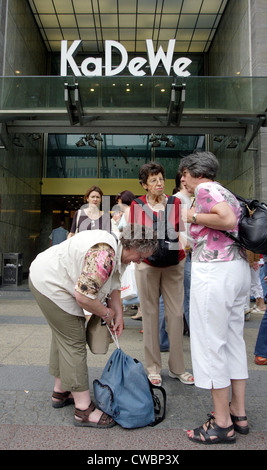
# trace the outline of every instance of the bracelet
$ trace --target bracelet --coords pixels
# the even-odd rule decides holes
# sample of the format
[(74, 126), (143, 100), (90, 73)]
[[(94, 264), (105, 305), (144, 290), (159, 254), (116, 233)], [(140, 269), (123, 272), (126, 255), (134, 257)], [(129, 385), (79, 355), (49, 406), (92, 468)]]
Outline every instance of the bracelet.
[(109, 318), (110, 314), (109, 315), (109, 310), (107, 307), (107, 310), (106, 315), (102, 318), (105, 320)]
[(197, 213), (195, 213), (192, 218), (192, 221), (195, 225), (196, 223)]

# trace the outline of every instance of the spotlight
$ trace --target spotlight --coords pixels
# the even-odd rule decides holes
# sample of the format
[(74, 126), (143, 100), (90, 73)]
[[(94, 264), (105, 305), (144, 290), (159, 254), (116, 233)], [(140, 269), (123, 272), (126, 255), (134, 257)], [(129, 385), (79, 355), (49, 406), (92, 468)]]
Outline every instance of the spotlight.
[(170, 147), (171, 148), (175, 147), (175, 146), (174, 142), (169, 139), (168, 139), (166, 143), (166, 147)]
[(238, 147), (238, 141), (237, 139), (233, 139), (228, 145), (227, 148), (231, 148), (233, 149), (237, 147)]
[(91, 134), (87, 134), (84, 138), (86, 142), (88, 142), (92, 140), (93, 140), (93, 136)]
[(80, 140), (76, 142), (76, 146), (79, 147), (85, 146), (86, 145), (82, 137)]
[(223, 141), (224, 137), (225, 136), (215, 136), (214, 139), (214, 141), (219, 142), (219, 143)]
[(24, 147), (24, 146), (21, 141), (19, 136), (17, 135), (16, 134), (13, 140), (13, 145), (17, 146), (18, 147)]
[(153, 134), (152, 134), (149, 140), (149, 142), (154, 142), (159, 139)]
[(35, 140), (39, 140), (41, 137), (41, 135), (39, 134), (32, 134), (32, 139)]
[(163, 141), (167, 141), (165, 142), (169, 141), (169, 140), (167, 136), (163, 134), (162, 136), (161, 134), (160, 140)]
[(88, 141), (88, 145), (94, 148), (98, 148), (97, 147), (93, 139)]
[(103, 141), (103, 139), (101, 135), (102, 134), (96, 134), (95, 136), (95, 140), (99, 141)]
[(161, 145), (158, 139), (157, 139), (155, 140), (154, 140), (151, 146), (151, 147), (155, 148), (153, 147), (159, 147)]

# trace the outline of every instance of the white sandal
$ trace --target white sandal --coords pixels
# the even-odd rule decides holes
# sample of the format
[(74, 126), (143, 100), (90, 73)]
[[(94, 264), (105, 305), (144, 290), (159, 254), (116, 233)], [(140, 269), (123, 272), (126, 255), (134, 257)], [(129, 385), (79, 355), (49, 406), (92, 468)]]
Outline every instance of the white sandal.
[[(157, 386), (161, 386), (162, 382), (162, 378), (161, 378), (160, 374), (152, 373), (148, 375), (148, 378), (152, 385)], [(159, 383), (154, 383), (154, 382), (158, 382)]]
[(192, 385), (194, 384), (194, 380), (193, 376), (189, 372), (185, 372), (181, 374), (175, 374), (170, 371), (169, 370), (169, 375), (171, 378), (175, 378), (179, 380), (184, 384), (188, 385)]

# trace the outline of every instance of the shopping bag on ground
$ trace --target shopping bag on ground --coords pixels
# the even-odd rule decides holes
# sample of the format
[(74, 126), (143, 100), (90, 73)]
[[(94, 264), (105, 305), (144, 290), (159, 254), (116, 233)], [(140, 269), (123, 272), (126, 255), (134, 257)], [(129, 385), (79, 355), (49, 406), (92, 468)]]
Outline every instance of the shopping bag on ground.
[(121, 350), (116, 339), (117, 348), (110, 357), (104, 369), (100, 379), (95, 379), (93, 383), (95, 400), (98, 407), (109, 415), (120, 425), (124, 428), (137, 428), (149, 425), (154, 426), (159, 423), (164, 419), (166, 406), (166, 393), (164, 387), (155, 387), (149, 382), (142, 363), (126, 354)]
[(137, 294), (137, 289), (135, 277), (135, 266), (133, 262), (131, 262), (127, 267), (123, 274), (121, 278), (121, 299), (126, 300), (128, 300), (137, 297), (138, 293)]

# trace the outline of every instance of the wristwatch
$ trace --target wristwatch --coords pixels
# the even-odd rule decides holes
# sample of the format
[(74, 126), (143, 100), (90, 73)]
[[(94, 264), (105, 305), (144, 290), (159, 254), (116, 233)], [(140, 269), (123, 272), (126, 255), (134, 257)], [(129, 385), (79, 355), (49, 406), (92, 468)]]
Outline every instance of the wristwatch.
[(196, 223), (197, 213), (195, 213), (192, 217), (192, 221), (195, 225)]

